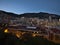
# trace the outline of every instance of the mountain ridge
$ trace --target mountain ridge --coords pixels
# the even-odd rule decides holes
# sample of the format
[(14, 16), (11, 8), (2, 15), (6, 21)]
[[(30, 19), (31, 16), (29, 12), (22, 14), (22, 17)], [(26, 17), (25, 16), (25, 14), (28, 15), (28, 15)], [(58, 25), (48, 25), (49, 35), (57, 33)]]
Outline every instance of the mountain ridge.
[(51, 16), (53, 18), (58, 18), (56, 19), (60, 18), (60, 15), (47, 13), (43, 12), (35, 13), (29, 13), (17, 14), (10, 12), (8, 12), (0, 10), (0, 15), (4, 15), (2, 16), (8, 15), (14, 17), (29, 17), (27, 18), (34, 17), (44, 18), (48, 18), (48, 16)]

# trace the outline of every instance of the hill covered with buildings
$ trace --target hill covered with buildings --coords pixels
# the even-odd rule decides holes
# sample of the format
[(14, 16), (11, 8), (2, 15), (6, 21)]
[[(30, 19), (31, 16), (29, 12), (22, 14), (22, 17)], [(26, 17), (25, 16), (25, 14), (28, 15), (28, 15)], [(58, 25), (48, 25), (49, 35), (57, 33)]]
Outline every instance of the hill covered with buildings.
[[(7, 28), (9, 31), (11, 33), (15, 35), (20, 38), (19, 36), (22, 34), (23, 35), (24, 33), (30, 32), (34, 36), (37, 35), (37, 36), (41, 36), (42, 35), (45, 38), (49, 40), (52, 40), (54, 42), (56, 41), (58, 43), (59, 42), (60, 43), (60, 15), (56, 15), (56, 14), (49, 14), (49, 13), (40, 12), (40, 13), (24, 13), (24, 14), (15, 14), (10, 12), (2, 11), (2, 10), (0, 10), (0, 28), (3, 28), (5, 30), (6, 25), (4, 26), (4, 24), (9, 24), (7, 25)], [(5, 32), (9, 32), (7, 30)], [(4, 28), (3, 27), (4, 27)], [(19, 29), (19, 30), (18, 30)], [(56, 40), (57, 40), (57, 41)]]
[(60, 19), (60, 15), (52, 14), (47, 13), (43, 12), (37, 13), (29, 13), (19, 14), (15, 14), (13, 13), (0, 10), (0, 22), (7, 22), (7, 23), (11, 20), (15, 20), (19, 19), (19, 21), (22, 17), (35, 19), (46, 20), (52, 21), (55, 20), (59, 21)]

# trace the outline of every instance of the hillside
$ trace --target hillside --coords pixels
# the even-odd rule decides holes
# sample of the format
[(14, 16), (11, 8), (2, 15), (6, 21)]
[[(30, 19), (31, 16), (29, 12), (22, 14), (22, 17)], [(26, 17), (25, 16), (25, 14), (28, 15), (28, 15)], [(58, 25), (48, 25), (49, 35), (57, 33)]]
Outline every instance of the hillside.
[(44, 18), (42, 19), (47, 18), (50, 16), (53, 18), (59, 19), (60, 17), (60, 15), (52, 14), (47, 13), (43, 12), (37, 13), (29, 13), (19, 14), (15, 14), (13, 13), (0, 10), (0, 18), (3, 17), (20, 17), (18, 18), (23, 17), (31, 17), (34, 18), (32, 17)]
[(60, 18), (60, 15), (52, 14), (47, 13), (43, 12), (39, 12), (41, 13), (28, 13), (20, 14), (21, 17), (33, 17), (44, 18), (42, 19), (47, 18), (48, 19), (50, 15), (54, 20), (55, 18), (58, 19)]

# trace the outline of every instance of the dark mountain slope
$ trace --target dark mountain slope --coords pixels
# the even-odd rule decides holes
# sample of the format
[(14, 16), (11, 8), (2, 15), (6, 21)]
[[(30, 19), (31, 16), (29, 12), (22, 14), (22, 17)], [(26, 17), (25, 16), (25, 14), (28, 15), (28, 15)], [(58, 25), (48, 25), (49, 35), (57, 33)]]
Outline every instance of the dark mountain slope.
[(20, 17), (34, 17), (45, 18), (49, 18), (50, 15), (52, 18), (58, 18), (56, 19), (60, 18), (60, 16), (55, 14), (51, 14), (42, 12), (38, 13), (25, 13), (20, 15)]
[(55, 19), (55, 18), (59, 19), (60, 17), (60, 15), (52, 14), (42, 12), (38, 13), (28, 13), (20, 14), (20, 15), (9, 12), (4, 11), (0, 10), (0, 18), (2, 15), (2, 17), (6, 16), (5, 17), (11, 16), (12, 17), (20, 17), (18, 18), (22, 17), (26, 17), (31, 18), (29, 17), (34, 18), (32, 17), (44, 18), (42, 19), (47, 18), (48, 20), (49, 16), (50, 16)]

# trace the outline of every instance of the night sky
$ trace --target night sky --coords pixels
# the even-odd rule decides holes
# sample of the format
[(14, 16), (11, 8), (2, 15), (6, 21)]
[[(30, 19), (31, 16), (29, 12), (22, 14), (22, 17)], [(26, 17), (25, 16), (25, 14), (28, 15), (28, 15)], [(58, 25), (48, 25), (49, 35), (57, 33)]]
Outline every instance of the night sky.
[(58, 14), (60, 15), (60, 0), (0, 0), (0, 10), (3, 10), (8, 12), (12, 12), (18, 14), (27, 13), (31, 12), (29, 13), (34, 12), (45, 12), (49, 13)]

